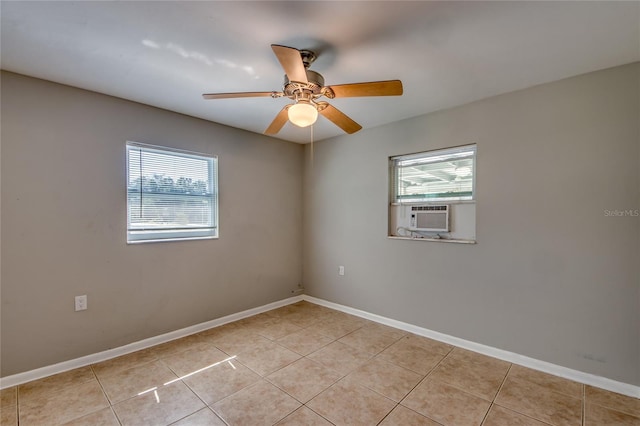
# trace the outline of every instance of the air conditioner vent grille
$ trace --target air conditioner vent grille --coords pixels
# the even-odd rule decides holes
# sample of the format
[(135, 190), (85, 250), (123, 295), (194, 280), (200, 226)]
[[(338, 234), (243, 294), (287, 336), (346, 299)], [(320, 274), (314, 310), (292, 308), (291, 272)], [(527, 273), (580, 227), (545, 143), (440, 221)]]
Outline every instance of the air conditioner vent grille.
[(425, 205), (421, 206), (411, 206), (411, 227), (410, 229), (418, 231), (435, 232), (449, 232), (449, 205)]
[(448, 205), (430, 205), (426, 206), (412, 206), (412, 211), (444, 211), (448, 210)]

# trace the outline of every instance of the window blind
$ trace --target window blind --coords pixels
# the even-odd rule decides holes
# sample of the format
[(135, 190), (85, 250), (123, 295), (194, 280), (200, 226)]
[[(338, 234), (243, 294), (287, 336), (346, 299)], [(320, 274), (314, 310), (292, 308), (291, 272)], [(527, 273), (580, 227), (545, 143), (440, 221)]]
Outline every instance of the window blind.
[(390, 158), (393, 180), (393, 202), (398, 203), (439, 202), (473, 200), (474, 196), (476, 145), (471, 145), (460, 147), (400, 156)]
[(136, 242), (217, 237), (217, 193), (217, 157), (173, 149), (129, 142), (126, 147), (127, 153), (127, 232), (128, 242)]

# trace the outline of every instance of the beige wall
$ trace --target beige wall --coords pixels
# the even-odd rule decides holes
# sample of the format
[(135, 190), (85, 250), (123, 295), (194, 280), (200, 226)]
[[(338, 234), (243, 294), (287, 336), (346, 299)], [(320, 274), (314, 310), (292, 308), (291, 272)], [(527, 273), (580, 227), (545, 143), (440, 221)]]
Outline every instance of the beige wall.
[[(304, 284), (310, 295), (413, 324), (450, 335), (631, 384), (640, 385), (640, 217), (606, 216), (605, 210), (640, 209), (639, 64), (632, 64), (543, 85), (315, 144), (312, 165), (308, 146), (306, 150), (304, 218)], [(390, 156), (477, 142), (477, 246), (387, 239), (388, 161)], [(345, 265), (345, 276), (338, 276), (338, 265)]]
[[(127, 101), (9, 73), (2, 73), (1, 181), (2, 185), (2, 250), (1, 297), (2, 377), (90, 354), (289, 297), (301, 279), (301, 210), (303, 147)], [(210, 153), (219, 156), (220, 212), (220, 240), (126, 245), (125, 141), (129, 140)], [(73, 309), (74, 295), (88, 294), (88, 311), (76, 313)]]

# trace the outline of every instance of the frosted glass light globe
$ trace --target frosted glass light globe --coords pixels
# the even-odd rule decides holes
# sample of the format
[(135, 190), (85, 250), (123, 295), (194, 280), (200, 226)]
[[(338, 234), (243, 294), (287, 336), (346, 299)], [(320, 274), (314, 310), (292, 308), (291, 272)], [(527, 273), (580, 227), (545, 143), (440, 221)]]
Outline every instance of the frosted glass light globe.
[(301, 127), (307, 127), (315, 123), (317, 119), (318, 113), (316, 107), (307, 102), (302, 102), (300, 101), (288, 108), (288, 115), (289, 121), (295, 125)]

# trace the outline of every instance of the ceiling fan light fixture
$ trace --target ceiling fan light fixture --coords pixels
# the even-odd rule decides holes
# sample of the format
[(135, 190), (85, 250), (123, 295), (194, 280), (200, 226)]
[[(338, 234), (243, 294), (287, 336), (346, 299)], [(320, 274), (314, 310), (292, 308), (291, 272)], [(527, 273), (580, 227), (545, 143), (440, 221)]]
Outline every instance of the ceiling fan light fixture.
[(288, 108), (288, 117), (290, 122), (295, 125), (299, 127), (307, 127), (315, 123), (318, 116), (318, 112), (316, 107), (306, 100), (299, 100), (298, 102)]

